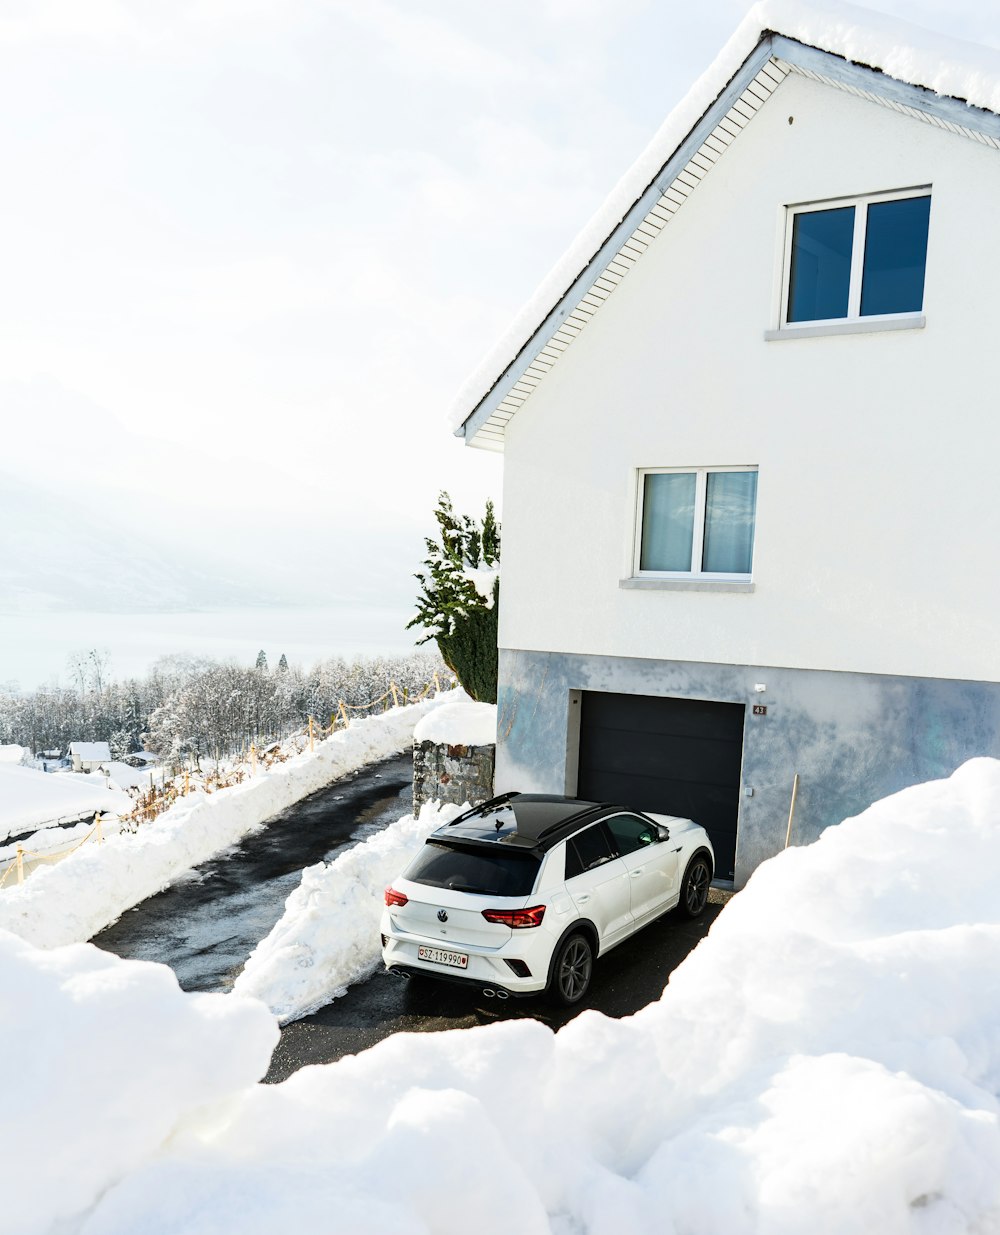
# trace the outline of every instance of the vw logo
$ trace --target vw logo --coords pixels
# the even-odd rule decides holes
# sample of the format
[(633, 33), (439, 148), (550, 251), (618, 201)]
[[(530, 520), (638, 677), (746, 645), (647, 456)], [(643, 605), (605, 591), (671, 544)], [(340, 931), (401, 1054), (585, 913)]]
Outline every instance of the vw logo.
[(439, 921), (443, 923), (448, 921), (448, 914), (444, 909), (440, 909), (437, 913), (437, 917)]

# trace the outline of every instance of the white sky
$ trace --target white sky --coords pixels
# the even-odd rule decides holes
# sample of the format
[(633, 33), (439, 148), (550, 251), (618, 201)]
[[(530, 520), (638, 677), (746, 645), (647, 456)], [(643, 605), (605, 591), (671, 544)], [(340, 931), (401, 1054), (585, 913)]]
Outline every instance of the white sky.
[[(0, 468), (79, 496), (139, 493), (142, 526), (180, 528), (203, 515), (195, 501), (229, 512), (305, 511), (334, 530), (353, 520), (410, 540), (423, 528), (438, 489), (448, 487), (460, 507), (481, 509), (485, 495), (500, 497), (500, 461), (451, 439), (443, 418), (452, 395), (686, 89), (712, 59), (747, 9), (739, 0), (706, 0), (700, 5), (630, 0), (0, 0), (0, 163), (4, 170), (0, 209), (0, 415), (4, 428)], [(1000, 10), (977, 0), (887, 0), (877, 8), (974, 41), (1000, 44)]]

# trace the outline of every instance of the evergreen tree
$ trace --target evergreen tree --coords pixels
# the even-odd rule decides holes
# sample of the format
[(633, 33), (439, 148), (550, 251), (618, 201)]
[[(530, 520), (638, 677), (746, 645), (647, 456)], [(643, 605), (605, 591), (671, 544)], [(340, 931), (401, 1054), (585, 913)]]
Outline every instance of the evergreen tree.
[(256, 669), (266, 671), (268, 667), (265, 651), (261, 649), (258, 654), (256, 661)]
[(289, 667), (286, 655), (282, 652), (278, 665), (278, 672), (285, 673), (288, 671)]
[(441, 492), (435, 512), (441, 540), (426, 539), (426, 572), (414, 575), (421, 585), (416, 615), (407, 626), (422, 626), (429, 632), (419, 643), (435, 638), (442, 657), (473, 699), (495, 703), (497, 695), (500, 526), (496, 521), (492, 502), (488, 502), (481, 525), (467, 515), (456, 516), (448, 493)]

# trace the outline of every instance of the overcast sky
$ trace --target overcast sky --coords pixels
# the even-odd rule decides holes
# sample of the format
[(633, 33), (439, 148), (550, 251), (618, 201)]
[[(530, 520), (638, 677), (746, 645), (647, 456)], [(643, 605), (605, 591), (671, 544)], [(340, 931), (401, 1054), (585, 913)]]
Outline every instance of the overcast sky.
[[(742, 17), (748, 5), (734, 0), (684, 4), (655, 0), (6, 0), (0, 0), (0, 166), (0, 331), (0, 468), (89, 499), (131, 492), (144, 529), (183, 527), (205, 511), (285, 510), (335, 529), (362, 525), (410, 540), (443, 486), (468, 508), (500, 495), (500, 461), (451, 439), (443, 419), (453, 393)], [(969, 0), (889, 0), (876, 7), (958, 36), (999, 45), (998, 7)]]

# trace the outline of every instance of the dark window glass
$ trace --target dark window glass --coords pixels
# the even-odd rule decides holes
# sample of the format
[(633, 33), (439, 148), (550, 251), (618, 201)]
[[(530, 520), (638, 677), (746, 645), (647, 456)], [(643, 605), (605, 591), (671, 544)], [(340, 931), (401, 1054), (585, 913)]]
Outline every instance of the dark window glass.
[(486, 849), (456, 847), (431, 841), (426, 843), (423, 849), (405, 873), (404, 878), (426, 886), (446, 888), (457, 891), (502, 896), (522, 896), (531, 893), (539, 868), (538, 859), (530, 855), (507, 850), (494, 852)]
[(757, 471), (709, 473), (707, 477), (706, 506), (702, 569), (709, 573), (750, 574), (754, 536)]
[(787, 320), (793, 322), (841, 318), (847, 316), (855, 210), (853, 206), (825, 210), (802, 212), (794, 215)]
[(630, 815), (618, 815), (604, 821), (612, 837), (612, 841), (619, 855), (623, 856), (655, 843), (658, 838), (658, 833), (653, 823)]
[(870, 204), (868, 208), (860, 315), (918, 312), (922, 309), (929, 219), (930, 196)]
[(613, 857), (608, 840), (601, 826), (597, 824), (590, 827), (567, 842), (567, 879), (610, 861)]

